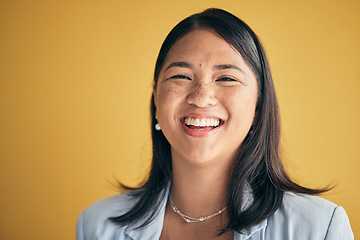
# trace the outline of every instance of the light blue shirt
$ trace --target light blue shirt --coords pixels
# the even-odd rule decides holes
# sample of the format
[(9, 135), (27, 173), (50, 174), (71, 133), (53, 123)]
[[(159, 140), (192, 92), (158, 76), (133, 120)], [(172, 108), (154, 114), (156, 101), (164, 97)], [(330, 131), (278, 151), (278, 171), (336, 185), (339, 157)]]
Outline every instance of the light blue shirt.
[[(235, 232), (233, 240), (321, 240), (349, 240), (354, 239), (348, 217), (344, 209), (327, 200), (317, 197), (303, 194), (285, 193), (283, 201), (279, 209), (267, 219), (243, 233)], [(133, 226), (127, 226), (121, 227), (109, 221), (108, 217), (118, 216), (128, 211), (134, 205), (134, 200), (128, 194), (120, 194), (99, 201), (84, 210), (78, 220), (77, 224), (76, 239), (79, 240), (150, 240), (159, 239), (163, 225), (166, 203), (166, 199), (159, 205), (160, 212), (150, 224), (140, 229), (135, 228), (141, 225), (142, 220)]]

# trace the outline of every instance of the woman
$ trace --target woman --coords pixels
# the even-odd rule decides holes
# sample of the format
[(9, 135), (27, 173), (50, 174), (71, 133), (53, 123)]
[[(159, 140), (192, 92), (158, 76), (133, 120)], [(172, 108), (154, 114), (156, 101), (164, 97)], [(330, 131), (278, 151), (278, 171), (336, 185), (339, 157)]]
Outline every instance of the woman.
[(172, 29), (162, 45), (155, 67), (153, 96), (151, 102), (153, 153), (152, 167), (148, 180), (139, 188), (124, 187), (129, 192), (99, 201), (84, 211), (78, 220), (77, 239), (209, 239), (354, 239), (345, 209), (326, 200), (313, 196), (328, 189), (311, 189), (300, 186), (292, 181), (285, 172), (279, 157), (280, 122), (276, 96), (268, 63), (263, 49), (254, 32), (242, 21), (228, 12), (218, 9), (209, 9), (185, 19)]

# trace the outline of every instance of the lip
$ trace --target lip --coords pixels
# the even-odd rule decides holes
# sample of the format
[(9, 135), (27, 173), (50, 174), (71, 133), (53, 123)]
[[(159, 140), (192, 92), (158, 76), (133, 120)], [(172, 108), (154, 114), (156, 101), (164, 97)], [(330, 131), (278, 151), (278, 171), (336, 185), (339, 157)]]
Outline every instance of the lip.
[[(194, 114), (189, 114), (187, 115), (182, 117), (180, 121), (182, 127), (186, 134), (192, 137), (202, 138), (211, 136), (212, 135), (219, 131), (223, 125), (225, 121), (222, 119), (218, 117), (212, 115)], [(220, 124), (219, 126), (215, 128), (211, 127), (199, 127), (196, 129), (188, 128), (184, 122), (184, 119), (188, 117), (195, 118), (211, 118), (218, 119), (220, 120)]]

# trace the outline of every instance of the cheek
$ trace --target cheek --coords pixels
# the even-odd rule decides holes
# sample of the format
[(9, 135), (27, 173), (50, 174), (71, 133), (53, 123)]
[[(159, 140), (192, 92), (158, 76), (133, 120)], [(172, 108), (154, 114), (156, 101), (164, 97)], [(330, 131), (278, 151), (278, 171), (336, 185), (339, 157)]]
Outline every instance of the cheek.
[(257, 96), (255, 93), (254, 95), (252, 91), (229, 91), (227, 92), (221, 96), (221, 100), (223, 104), (228, 110), (230, 114), (230, 115), (235, 116), (241, 115), (242, 120), (243, 119), (251, 119), (254, 117), (256, 106)]
[(174, 96), (176, 93), (175, 89), (173, 88), (161, 88), (159, 92), (158, 90), (158, 97), (157, 95), (158, 101), (158, 103), (160, 107), (163, 105), (171, 104), (174, 100)]
[(172, 111), (176, 104), (182, 100), (184, 95), (183, 91), (175, 86), (169, 84), (169, 85), (159, 87), (158, 89), (157, 96), (157, 111), (162, 112)]

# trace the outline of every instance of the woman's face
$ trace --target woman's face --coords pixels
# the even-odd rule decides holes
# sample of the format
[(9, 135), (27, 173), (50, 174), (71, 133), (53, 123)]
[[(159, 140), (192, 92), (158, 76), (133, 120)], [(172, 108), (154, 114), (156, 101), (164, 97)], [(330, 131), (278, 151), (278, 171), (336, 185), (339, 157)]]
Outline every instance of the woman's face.
[(211, 30), (198, 29), (190, 32), (176, 42), (169, 51), (159, 76), (157, 87), (154, 91), (157, 118), (164, 134), (171, 146), (173, 159), (180, 158), (197, 164), (210, 163), (214, 161), (231, 161), (234, 155), (247, 134), (254, 120), (257, 97), (257, 83), (256, 78), (239, 53), (224, 40)]

